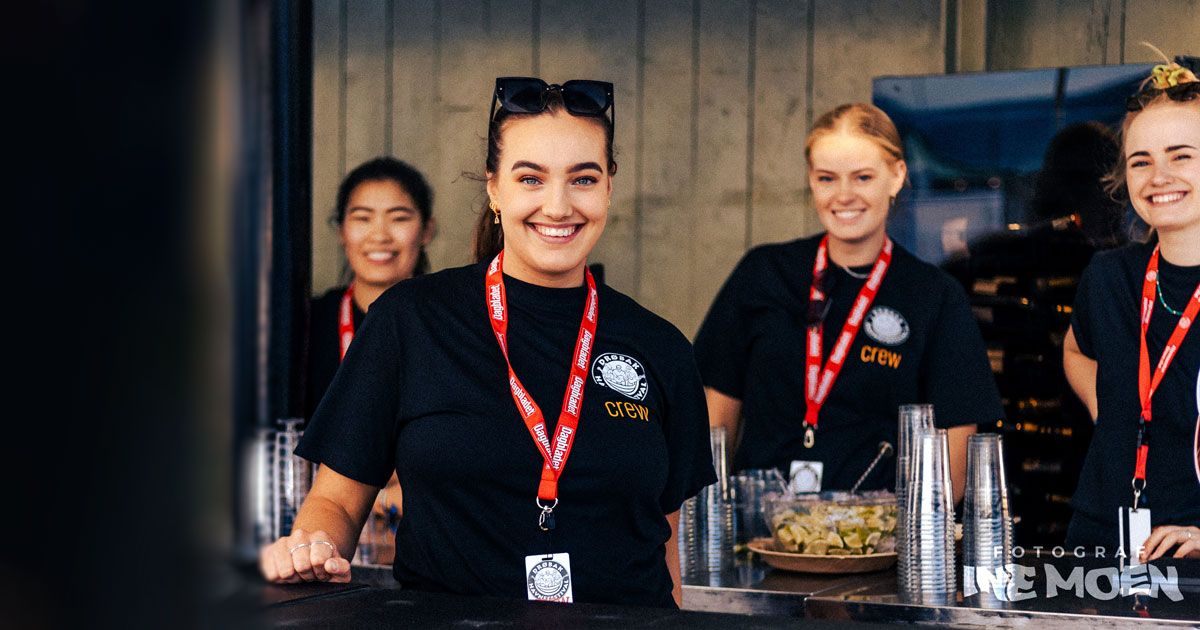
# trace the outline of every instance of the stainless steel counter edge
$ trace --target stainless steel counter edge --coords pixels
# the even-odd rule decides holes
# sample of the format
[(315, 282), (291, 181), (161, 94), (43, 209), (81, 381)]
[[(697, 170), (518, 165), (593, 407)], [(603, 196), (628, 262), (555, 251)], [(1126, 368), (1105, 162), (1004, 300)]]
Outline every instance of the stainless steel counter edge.
[(1198, 628), (1200, 623), (1191, 621), (1151, 618), (1140, 619), (1109, 616), (1101, 613), (1075, 613), (1012, 609), (988, 609), (960, 605), (946, 606), (920, 605), (823, 595), (810, 597), (806, 602), (806, 616), (816, 619), (838, 619), (865, 622), (907, 623), (940, 625), (969, 628), (1030, 627), (1086, 627), (1090, 630), (1125, 629), (1145, 630), (1149, 627)]

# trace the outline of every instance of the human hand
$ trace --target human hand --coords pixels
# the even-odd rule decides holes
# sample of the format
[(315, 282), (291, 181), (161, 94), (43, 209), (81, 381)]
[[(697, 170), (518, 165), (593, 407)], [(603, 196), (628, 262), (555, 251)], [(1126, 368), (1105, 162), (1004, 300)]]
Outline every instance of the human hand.
[(1177, 548), (1172, 558), (1200, 558), (1200, 527), (1192, 526), (1161, 525), (1152, 529), (1151, 533), (1143, 546), (1140, 558), (1143, 563), (1164, 556), (1173, 546)]
[(328, 535), (323, 530), (310, 533), (295, 528), (290, 536), (284, 537), (260, 550), (260, 571), (267, 581), (273, 583), (292, 583), (318, 581), (337, 582), (350, 582), (350, 562), (342, 557)]

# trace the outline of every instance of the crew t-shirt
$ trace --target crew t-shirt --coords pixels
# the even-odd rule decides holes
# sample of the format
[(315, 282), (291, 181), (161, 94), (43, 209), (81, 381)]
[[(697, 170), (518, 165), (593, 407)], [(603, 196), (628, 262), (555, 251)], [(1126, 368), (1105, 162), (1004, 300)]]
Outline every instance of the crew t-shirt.
[[(323, 395), (332, 381), (340, 363), (339, 317), (340, 305), (347, 287), (337, 287), (312, 300), (310, 307), (310, 322), (308, 340), (308, 364), (305, 409), (305, 418), (311, 418)], [(356, 332), (360, 328), (366, 313), (359, 308), (356, 301), (351, 300), (353, 321)]]
[[(1116, 546), (1118, 508), (1131, 507), (1138, 419), (1141, 411), (1138, 387), (1140, 308), (1143, 280), (1154, 245), (1134, 244), (1095, 255), (1081, 278), (1072, 317), (1072, 331), (1083, 354), (1098, 361), (1096, 382), (1098, 413), (1094, 433), (1072, 502), (1077, 515), (1073, 518), (1069, 545)], [(1200, 525), (1200, 481), (1197, 477), (1195, 445), (1198, 417), (1197, 397), (1200, 393), (1200, 334), (1193, 330), (1187, 334), (1153, 397), (1144, 505), (1151, 508), (1152, 524)], [(1200, 266), (1183, 267), (1172, 264), (1160, 254), (1158, 272), (1164, 299), (1175, 310), (1182, 311), (1200, 279)], [(1156, 299), (1146, 337), (1148, 356), (1153, 371), (1179, 319)]]
[[(849, 489), (877, 454), (881, 440), (896, 445), (900, 404), (932, 403), (938, 428), (995, 421), (1004, 414), (979, 330), (960, 286), (948, 275), (895, 245), (892, 262), (819, 415), (814, 447), (804, 448), (806, 327), (809, 315), (809, 292), (817, 247), (823, 234), (809, 238), (757, 247), (745, 255), (720, 291), (694, 342), (704, 384), (742, 402), (742, 429), (734, 463), (735, 469), (779, 468), (786, 473), (792, 460), (823, 462), (822, 490)], [(822, 370), (864, 282), (830, 261), (830, 307), (824, 319)], [(895, 465), (878, 465), (864, 481), (863, 489), (894, 488)], [(871, 268), (853, 269), (862, 276)]]
[[(382, 487), (394, 468), (404, 493), (403, 517), (398, 528), (394, 574), (404, 588), (526, 598), (526, 555), (569, 552), (575, 600), (674, 607), (664, 552), (671, 530), (665, 517), (715, 479), (709, 448), (705, 399), (689, 341), (675, 328), (614, 289), (598, 285), (598, 324), (576, 438), (561, 477), (552, 539), (538, 528), (537, 492), (543, 459), (512, 400), (504, 358), (490, 326), (484, 288), (485, 265), (479, 264), (412, 279), (389, 289), (373, 304), (296, 452), (359, 482)], [(588, 288), (555, 289), (529, 284), (504, 276), (509, 312), (508, 343), (513, 370), (543, 411), (552, 436), (561, 409)]]

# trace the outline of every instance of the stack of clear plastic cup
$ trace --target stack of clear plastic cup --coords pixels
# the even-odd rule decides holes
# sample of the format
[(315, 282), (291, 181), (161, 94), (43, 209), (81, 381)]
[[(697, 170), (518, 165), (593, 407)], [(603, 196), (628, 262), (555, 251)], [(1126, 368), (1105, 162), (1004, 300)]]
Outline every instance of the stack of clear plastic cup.
[(723, 571), (732, 567), (734, 563), (733, 545), (735, 540), (733, 508), (728, 470), (728, 459), (726, 433), (724, 427), (710, 428), (710, 444), (717, 477), (717, 482), (703, 489), (698, 497), (699, 512), (701, 516), (703, 539), (702, 549), (704, 569), (711, 573)]
[(911, 404), (899, 406), (898, 418), (897, 465), (895, 480), (895, 489), (898, 516), (896, 533), (897, 569), (898, 584), (906, 583), (912, 556), (907, 552), (908, 546), (906, 507), (908, 480), (912, 473), (912, 467), (915, 436), (923, 431), (932, 431), (934, 427), (934, 410), (931, 404)]
[(776, 469), (751, 469), (742, 471), (731, 477), (731, 488), (734, 503), (736, 544), (745, 544), (756, 538), (771, 537), (771, 530), (764, 509), (766, 495), (771, 494), (778, 494), (781, 487), (786, 489), (786, 483)]
[(916, 433), (913, 440), (911, 474), (907, 480), (905, 508), (902, 518), (906, 521), (903, 559), (907, 565), (899, 583), (900, 591), (909, 596), (955, 593), (956, 588), (953, 498), (950, 476), (947, 435), (945, 430), (926, 430)]
[(966, 483), (963, 504), (963, 552), (964, 580), (974, 580), (977, 575), (990, 577), (980, 579), (974, 584), (985, 598), (1006, 599), (1008, 587), (1003, 568), (1011, 561), (1013, 549), (1013, 533), (1003, 458), (1002, 437), (996, 434), (975, 434), (968, 440)]
[(249, 449), (246, 493), (249, 497), (249, 508), (253, 521), (253, 533), (255, 548), (269, 544), (277, 538), (277, 528), (275, 522), (275, 454), (276, 446), (275, 429), (262, 427), (257, 429)]
[(277, 537), (290, 535), (295, 517), (312, 483), (312, 464), (293, 453), (303, 433), (303, 419), (291, 418), (277, 421), (279, 426), (274, 435), (273, 472), (273, 520)]
[(678, 540), (681, 572), (684, 577), (693, 578), (703, 572), (702, 533), (699, 511), (700, 496), (688, 498), (680, 508)]

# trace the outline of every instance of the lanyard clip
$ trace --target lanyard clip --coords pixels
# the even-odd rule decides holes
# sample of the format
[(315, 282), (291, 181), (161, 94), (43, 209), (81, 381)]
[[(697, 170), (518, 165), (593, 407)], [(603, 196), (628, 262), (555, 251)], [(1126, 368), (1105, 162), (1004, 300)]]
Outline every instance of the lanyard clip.
[(537, 506), (541, 509), (538, 519), (538, 526), (543, 531), (552, 531), (555, 527), (555, 519), (553, 513), (554, 508), (558, 505), (558, 501), (556, 497), (552, 503), (547, 505), (543, 505), (539, 496), (536, 502)]
[(1133, 490), (1133, 510), (1136, 511), (1139, 509), (1139, 505), (1140, 497), (1145, 487), (1146, 483), (1144, 479), (1135, 478), (1130, 482)]
[(803, 444), (805, 448), (813, 448), (815, 441), (815, 433), (813, 427), (807, 424), (803, 440)]

